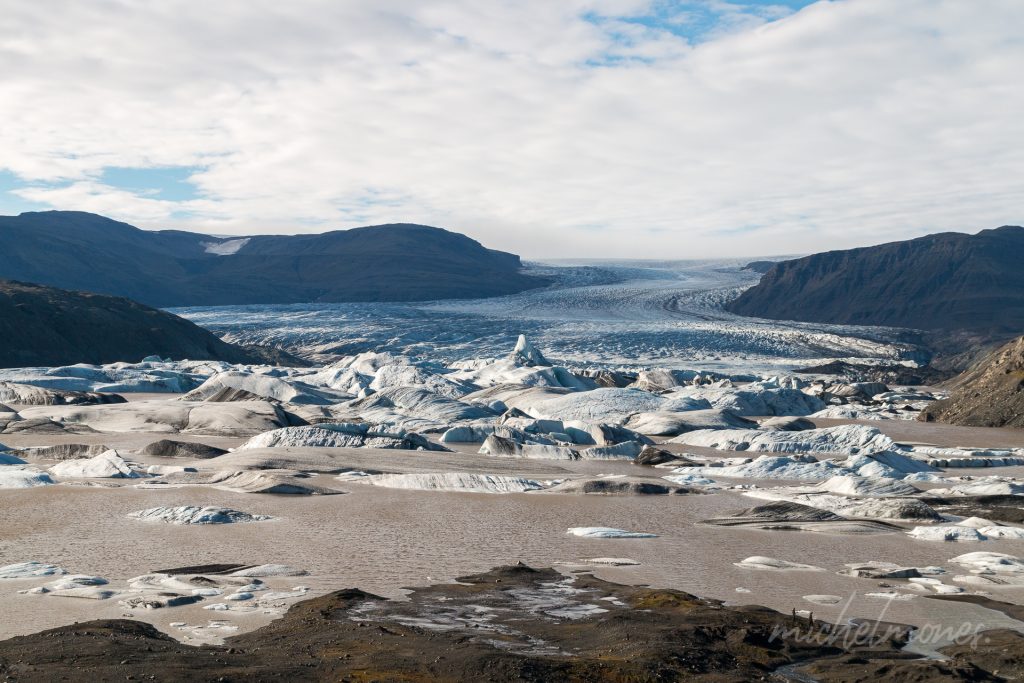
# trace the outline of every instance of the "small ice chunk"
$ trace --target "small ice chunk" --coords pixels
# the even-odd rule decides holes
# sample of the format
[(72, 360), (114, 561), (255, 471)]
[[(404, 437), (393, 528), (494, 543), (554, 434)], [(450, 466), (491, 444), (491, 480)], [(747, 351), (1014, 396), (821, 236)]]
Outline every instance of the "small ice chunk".
[(105, 585), (109, 582), (104, 578), (96, 576), (84, 575), (69, 575), (46, 584), (45, 587), (50, 591), (70, 590), (86, 586), (94, 586)]
[(223, 597), (224, 600), (233, 601), (245, 601), (253, 599), (256, 596), (251, 592), (238, 592), (233, 594), (227, 595)]
[(870, 592), (863, 594), (867, 597), (877, 598), (898, 601), (907, 601), (912, 599), (917, 596), (912, 593), (882, 592)]
[(615, 566), (633, 566), (640, 565), (640, 562), (627, 558), (597, 557), (599, 558), (594, 558), (584, 559), (580, 561), (587, 564)]
[(0, 566), (0, 579), (18, 579), (45, 576), (61, 575), (67, 573), (64, 569), (55, 565), (43, 563), (35, 561), (29, 561), (4, 566)]
[(841, 596), (831, 595), (819, 595), (814, 594), (802, 596), (804, 600), (818, 605), (829, 606), (839, 604), (842, 600)]
[(304, 576), (309, 573), (304, 570), (281, 564), (265, 564), (234, 571), (229, 576), (242, 577), (261, 577), (284, 576)]
[(162, 522), (180, 525), (211, 524), (218, 524), (261, 521), (273, 519), (266, 515), (255, 515), (227, 508), (214, 506), (186, 506), (172, 507), (162, 506), (132, 513), (127, 516), (136, 519), (149, 522)]
[(715, 481), (699, 475), (691, 474), (673, 474), (671, 475), (663, 476), (662, 479), (666, 480), (679, 485), (688, 486), (712, 486), (717, 485)]
[(91, 458), (66, 460), (51, 467), (49, 472), (59, 478), (137, 478), (143, 476), (132, 468), (115, 450), (109, 450)]
[(28, 469), (18, 469), (14, 468), (0, 467), (0, 489), (18, 489), (29, 488), (40, 486), (51, 485), (55, 483), (49, 474)]
[(907, 532), (910, 537), (921, 540), (930, 541), (957, 542), (976, 542), (985, 540), (985, 537), (977, 529), (959, 526), (919, 526)]
[(568, 534), (586, 538), (656, 538), (657, 534), (630, 531), (607, 527), (572, 527), (567, 530)]
[(739, 562), (734, 563), (735, 566), (746, 569), (769, 570), (789, 570), (812, 571), (825, 571), (821, 568), (816, 566), (792, 562), (775, 558), (760, 556), (751, 556)]

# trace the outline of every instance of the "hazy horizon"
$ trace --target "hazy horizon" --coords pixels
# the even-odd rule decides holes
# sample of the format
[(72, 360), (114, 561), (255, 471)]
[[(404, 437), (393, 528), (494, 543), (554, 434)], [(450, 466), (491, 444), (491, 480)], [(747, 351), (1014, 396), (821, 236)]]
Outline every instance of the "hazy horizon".
[[(565, 254), (540, 254), (516, 251), (511, 249), (501, 249), (520, 256), (524, 261), (557, 265), (613, 264), (629, 261), (649, 264), (725, 260), (739, 261), (760, 259), (781, 260), (798, 258), (817, 252), (812, 250), (769, 253), (748, 253), (741, 251), (725, 254), (665, 256), (616, 256), (608, 254), (596, 254), (585, 256)], [(194, 230), (179, 226), (166, 228), (134, 226), (147, 231), (176, 230), (191, 232), (221, 239), (234, 239), (258, 236), (283, 236), (305, 234), (322, 234), (328, 232), (366, 227), (378, 227), (391, 224), (411, 224), (411, 221), (397, 219), (371, 225), (358, 225), (343, 227), (325, 227), (321, 230), (304, 232), (297, 230), (289, 231), (285, 229), (260, 232), (239, 232), (235, 234), (218, 234)], [(828, 251), (872, 246), (900, 240), (894, 239), (886, 239), (878, 241), (841, 247), (822, 248), (821, 252)], [(986, 227), (973, 230), (946, 230), (942, 232), (973, 234), (1007, 225)], [(470, 236), (489, 249), (500, 249), (477, 237)], [(461, 232), (442, 225), (426, 225), (455, 232)], [(103, 217), (125, 223), (131, 222), (107, 215)], [(923, 234), (934, 234), (940, 231), (930, 231)]]

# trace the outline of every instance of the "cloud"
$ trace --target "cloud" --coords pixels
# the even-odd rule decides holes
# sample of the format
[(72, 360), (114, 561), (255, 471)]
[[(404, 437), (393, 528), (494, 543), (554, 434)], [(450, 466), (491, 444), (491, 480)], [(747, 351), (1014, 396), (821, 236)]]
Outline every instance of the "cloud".
[[(1024, 65), (1024, 44), (1015, 29), (1024, 24), (1024, 3), (1012, 0), (966, 3), (955, 0), (844, 0), (816, 3), (795, 12), (788, 3), (520, 0), (342, 3), (325, 0), (226, 0), (199, 4), (185, 0), (28, 3), (0, 0), (0, 168), (18, 176), (18, 196), (41, 205), (98, 212), (146, 227), (191, 229), (226, 234), (313, 231), (392, 221), (424, 222), (460, 230), (492, 246), (528, 255), (671, 257), (802, 252), (879, 242), (948, 229), (973, 230), (1021, 220), (1020, 197), (1024, 188), (1024, 92), (1017, 84)], [(188, 168), (195, 193), (175, 201), (103, 182), (106, 168)]]

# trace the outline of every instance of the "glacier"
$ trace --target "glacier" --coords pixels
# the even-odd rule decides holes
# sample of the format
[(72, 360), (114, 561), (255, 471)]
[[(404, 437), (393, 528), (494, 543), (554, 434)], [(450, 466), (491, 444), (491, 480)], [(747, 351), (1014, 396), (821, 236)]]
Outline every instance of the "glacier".
[(553, 361), (569, 366), (579, 363), (617, 367), (678, 367), (681, 360), (703, 369), (724, 372), (756, 372), (829, 359), (878, 359), (890, 362), (917, 359), (921, 350), (906, 341), (906, 331), (883, 328), (772, 321), (741, 317), (725, 312), (721, 305), (758, 281), (759, 273), (745, 269), (741, 260), (703, 260), (699, 261), (544, 262), (528, 264), (528, 271), (555, 281), (551, 286), (514, 295), (487, 299), (406, 303), (380, 303), (261, 305), (175, 308), (174, 312), (223, 336), (227, 341), (290, 348), (319, 361), (370, 351), (386, 352), (447, 362), (503, 355), (516, 344), (520, 334), (525, 334)]

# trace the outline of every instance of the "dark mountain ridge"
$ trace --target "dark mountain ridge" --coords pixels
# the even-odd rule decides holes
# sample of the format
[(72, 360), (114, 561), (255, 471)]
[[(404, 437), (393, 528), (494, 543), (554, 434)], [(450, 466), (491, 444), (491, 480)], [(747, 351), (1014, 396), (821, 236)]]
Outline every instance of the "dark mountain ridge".
[(273, 361), (271, 357), (257, 349), (236, 346), (224, 342), (208, 331), (180, 317), (142, 305), (124, 298), (64, 290), (19, 282), (0, 280), (0, 367), (56, 366), (77, 363), (101, 364), (120, 361), (137, 362), (151, 354), (175, 359), (214, 360), (243, 363), (259, 363)]
[(767, 318), (845, 324), (892, 326), (928, 330), (974, 330), (997, 334), (1024, 332), (1024, 227), (1005, 226), (973, 234), (939, 233), (915, 239), (862, 248), (822, 253), (774, 264), (756, 285), (725, 306), (727, 310), (737, 314)]
[(16, 217), (0, 217), (0, 277), (126, 297), (157, 307), (262, 303), (298, 303), (358, 301), (415, 301), (449, 298), (476, 298), (514, 293), (547, 284), (545, 280), (522, 274), (519, 256), (486, 248), (471, 238), (439, 228), (412, 224), (390, 224), (308, 235), (226, 238), (179, 231), (148, 231), (90, 213), (53, 211), (24, 213)]

